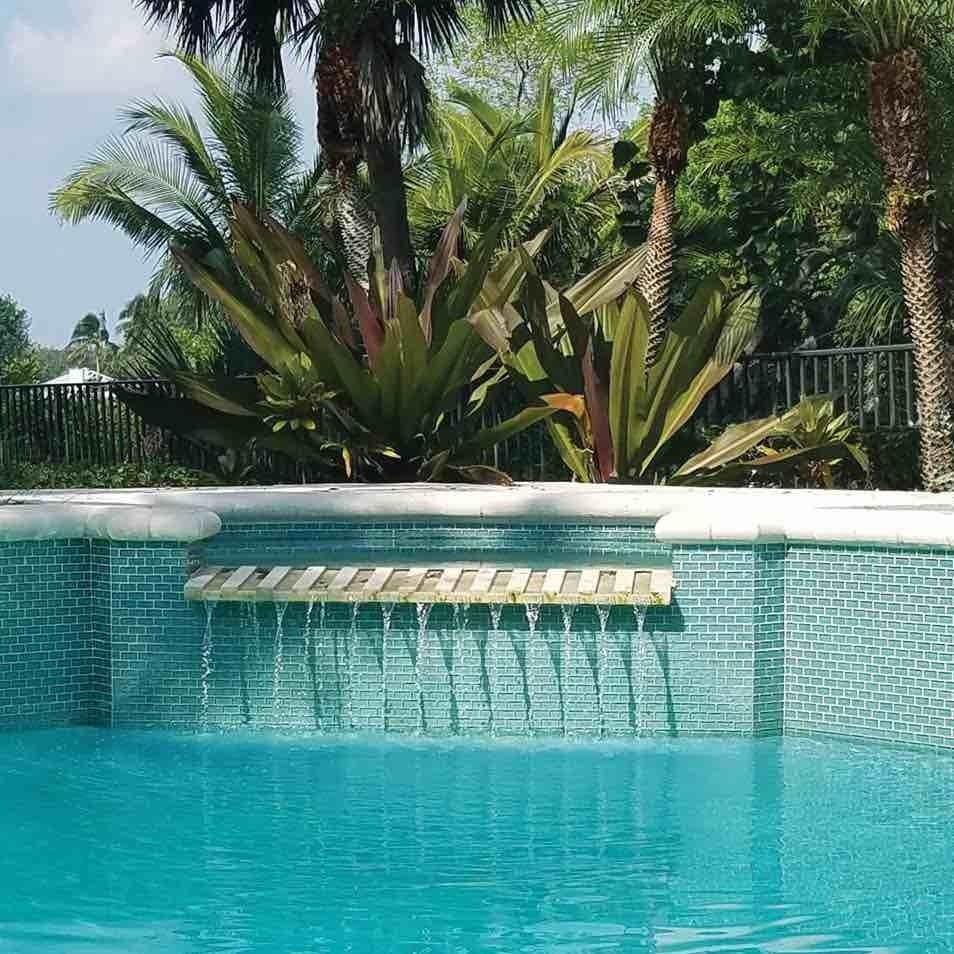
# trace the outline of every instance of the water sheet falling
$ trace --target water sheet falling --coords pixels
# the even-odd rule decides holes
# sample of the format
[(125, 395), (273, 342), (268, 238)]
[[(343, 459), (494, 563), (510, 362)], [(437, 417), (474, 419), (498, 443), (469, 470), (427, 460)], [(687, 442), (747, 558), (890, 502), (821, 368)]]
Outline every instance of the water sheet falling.
[(320, 706), (320, 701), (318, 697), (316, 682), (316, 664), (312, 626), (316, 602), (313, 598), (308, 603), (305, 620), (303, 642), (304, 665), (305, 671), (312, 685), (313, 701), (313, 709), (316, 729), (322, 729), (322, 724)]
[(608, 659), (608, 649), (606, 636), (610, 610), (609, 606), (599, 604), (595, 606), (599, 624), (599, 642), (597, 648), (597, 653), (595, 677), (595, 686), (598, 720), (598, 730), (600, 737), (604, 736), (606, 731), (603, 695)]
[(646, 670), (646, 642), (644, 634), (647, 610), (645, 606), (633, 605), (636, 622), (636, 630), (631, 636), (630, 656), (631, 680), (631, 701), (632, 711), (631, 724), (635, 734), (642, 736), (645, 732), (645, 692)]
[(503, 608), (502, 604), (489, 604), (489, 616), (491, 624), (491, 633), (490, 644), (487, 651), (487, 655), (489, 659), (488, 678), (490, 696), (489, 703), (489, 731), (492, 736), (497, 735), (497, 726), (494, 714), (494, 703), (498, 696), (498, 661), (500, 634), (500, 626)]
[(276, 626), (274, 644), (273, 699), (273, 715), (278, 725), (282, 714), (281, 703), (281, 690), (285, 665), (284, 654), (284, 643), (283, 620), (289, 604), (285, 602), (275, 602)]
[(522, 673), (526, 727), (528, 734), (533, 734), (537, 724), (534, 702), (529, 680), (530, 672), (535, 669), (535, 660), (537, 644), (537, 627), (540, 611), (540, 604), (526, 603), (525, 612), (528, 628), (527, 646), (522, 667)]
[(381, 696), (381, 722), (383, 731), (388, 731), (388, 662), (390, 635), (395, 603), (385, 602), (380, 604), (382, 619), (382, 634), (380, 670), (382, 691)]
[(216, 602), (209, 601), (205, 603), (206, 621), (203, 635), (200, 658), (200, 700), (201, 724), (203, 731), (208, 730), (210, 691), (210, 677), (213, 670), (213, 621)]
[(561, 604), (562, 622), (563, 622), (561, 656), (559, 665), (555, 665), (560, 712), (561, 726), (561, 734), (566, 737), (567, 731), (565, 698), (564, 691), (564, 674), (569, 671), (572, 654), (572, 634), (573, 622), (576, 608), (574, 604)]
[(418, 732), (423, 733), (426, 729), (425, 701), (422, 674), (422, 656), (426, 648), (427, 625), (433, 604), (427, 603), (415, 603), (417, 621), (418, 625), (415, 650), (413, 654), (413, 667), (418, 706)]
[(348, 728), (354, 729), (356, 680), (357, 623), (359, 607), (359, 603), (351, 603), (351, 616), (347, 641), (347, 657), (348, 679), (347, 704), (347, 722)]

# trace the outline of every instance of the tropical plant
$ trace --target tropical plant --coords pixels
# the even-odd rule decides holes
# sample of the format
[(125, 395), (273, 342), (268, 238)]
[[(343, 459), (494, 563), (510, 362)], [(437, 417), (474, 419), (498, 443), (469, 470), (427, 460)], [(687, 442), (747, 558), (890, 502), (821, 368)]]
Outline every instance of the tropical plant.
[(930, 490), (942, 490), (950, 479), (954, 451), (945, 352), (945, 319), (940, 290), (932, 208), (934, 196), (930, 155), (931, 121), (926, 86), (924, 56), (943, 44), (954, 26), (954, 4), (949, 0), (808, 0), (808, 30), (816, 39), (832, 29), (847, 36), (869, 64), (868, 91), (870, 132), (881, 161), (887, 205), (885, 222), (900, 244), (903, 292), (914, 347), (923, 485)]
[(499, 221), (505, 222), (501, 240), (510, 248), (534, 236), (545, 226), (552, 234), (542, 252), (538, 268), (555, 281), (587, 271), (611, 251), (615, 240), (615, 184), (608, 142), (586, 129), (570, 129), (574, 114), (573, 103), (560, 115), (557, 110), (555, 91), (548, 71), (534, 84), (535, 98), (518, 111), (499, 108), (469, 88), (453, 85), (446, 100), (436, 108), (426, 136), (426, 148), (408, 168), (410, 218), (424, 245), (431, 245), (454, 209), (467, 199), (463, 236), (469, 246)]
[(203, 377), (183, 368), (168, 338), (156, 337), (151, 348), (157, 366), (178, 385), (185, 398), (167, 402), (143, 401), (128, 393), (124, 398), (150, 421), (225, 447), (239, 447), (251, 441), (301, 460), (331, 467), (338, 461), (349, 477), (379, 476), (506, 481), (505, 474), (476, 463), (482, 451), (555, 413), (547, 404), (526, 408), (495, 427), (481, 429), (480, 409), (502, 376), (495, 367), (496, 359), (466, 320), (475, 303), (501, 307), (521, 284), (523, 247), (490, 268), (497, 237), (491, 233), (464, 264), (454, 257), (464, 213), (460, 208), (446, 227), (430, 264), (419, 302), (405, 290), (398, 265), (385, 270), (379, 253), (368, 293), (349, 275), (350, 312), (326, 285), (298, 239), (271, 217), (258, 218), (248, 207), (236, 203), (230, 227), (236, 267), (225, 266), (214, 256), (199, 260), (177, 247), (174, 254), (196, 285), (217, 301), (267, 370), (250, 379)]
[(712, 111), (713, 88), (707, 45), (714, 36), (737, 35), (749, 28), (751, 17), (747, 0), (564, 0), (555, 19), (556, 27), (565, 37), (567, 59), (582, 64), (582, 90), (601, 95), (608, 110), (616, 113), (642, 76), (649, 76), (656, 94), (647, 132), (647, 170), (654, 175), (654, 195), (648, 235), (646, 263), (638, 286), (648, 303), (651, 319), (647, 369), (653, 366), (661, 352), (670, 313), (676, 246), (676, 186), (687, 160), (690, 134)]
[(52, 209), (69, 223), (99, 219), (119, 229), (148, 254), (163, 253), (149, 291), (198, 325), (208, 312), (208, 299), (197, 293), (168, 249), (171, 243), (200, 258), (210, 255), (228, 257), (228, 221), (233, 197), (272, 215), (302, 236), (313, 255), (329, 248), (321, 223), (322, 168), (305, 168), (300, 159), (301, 135), (285, 95), (262, 89), (188, 55), (176, 56), (191, 78), (201, 105), (201, 118), (180, 105), (157, 100), (135, 102), (123, 111), (124, 132), (108, 141), (64, 181), (52, 197)]
[[(171, 27), (186, 51), (206, 53), (224, 48), (237, 52), (239, 65), (256, 80), (280, 88), (284, 82), (281, 48), (288, 37), (311, 49), (314, 57), (319, 143), (326, 164), (344, 188), (350, 188), (359, 160), (365, 160), (371, 185), (371, 200), (381, 234), (386, 262), (397, 260), (406, 277), (412, 273), (412, 249), (402, 165), (402, 147), (414, 147), (425, 129), (429, 100), (424, 68), (414, 52), (447, 49), (462, 32), (464, 0), (272, 0), (268, 3), (239, 3), (232, 0), (137, 0), (152, 19)], [(535, 0), (477, 0), (492, 28), (531, 14)]]
[(722, 278), (714, 277), (704, 282), (678, 319), (669, 328), (655, 365), (648, 366), (651, 318), (645, 298), (631, 287), (632, 275), (617, 267), (595, 273), (561, 294), (534, 275), (528, 275), (518, 306), (492, 307), (474, 317), (476, 326), (498, 349), (504, 362), (529, 397), (538, 397), (567, 414), (564, 420), (548, 420), (548, 428), (566, 465), (579, 480), (648, 480), (666, 445), (691, 418), (708, 392), (727, 375), (750, 337), (758, 315), (758, 300), (750, 291), (733, 296)]
[(845, 462), (853, 462), (866, 476), (870, 468), (868, 457), (860, 443), (847, 413), (836, 414), (831, 396), (812, 396), (803, 400), (783, 414), (730, 426), (705, 449), (685, 462), (668, 481), (673, 484), (694, 485), (718, 485), (744, 482), (767, 477), (771, 479), (794, 475), (802, 486), (833, 488), (836, 472)]
[(96, 372), (100, 373), (109, 368), (118, 349), (116, 344), (112, 341), (105, 312), (92, 313), (87, 314), (76, 323), (66, 349), (70, 359), (93, 365)]
[(0, 383), (20, 383), (22, 372), (21, 362), (31, 354), (31, 346), (29, 334), (30, 322), (28, 314), (11, 295), (0, 295)]

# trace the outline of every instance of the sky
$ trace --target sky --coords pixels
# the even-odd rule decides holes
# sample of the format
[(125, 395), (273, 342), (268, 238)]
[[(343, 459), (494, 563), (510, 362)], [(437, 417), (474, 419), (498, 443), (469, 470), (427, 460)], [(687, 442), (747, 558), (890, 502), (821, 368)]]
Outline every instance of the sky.
[[(154, 266), (120, 233), (104, 224), (65, 225), (49, 212), (49, 193), (108, 137), (122, 129), (117, 113), (136, 98), (159, 96), (191, 104), (195, 101), (180, 65), (156, 55), (171, 45), (160, 31), (148, 29), (133, 0), (0, 0), (0, 190), (0, 294), (11, 294), (30, 314), (32, 338), (43, 345), (64, 346), (75, 323), (86, 313), (104, 311), (112, 323), (126, 302), (145, 287)], [(305, 134), (305, 149), (314, 152), (313, 96), (307, 67), (291, 59), (287, 65), (291, 95)]]

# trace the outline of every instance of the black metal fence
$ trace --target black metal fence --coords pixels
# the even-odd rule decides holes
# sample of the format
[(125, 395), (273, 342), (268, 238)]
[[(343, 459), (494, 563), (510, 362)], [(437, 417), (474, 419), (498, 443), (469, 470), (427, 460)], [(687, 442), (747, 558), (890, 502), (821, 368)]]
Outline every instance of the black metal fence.
[[(148, 464), (171, 463), (213, 472), (221, 471), (219, 453), (145, 423), (114, 395), (118, 385), (148, 396), (176, 397), (175, 386), (162, 380), (129, 380), (97, 383), (14, 386), (0, 386), (0, 466), (31, 461), (77, 465)], [(746, 357), (709, 397), (699, 412), (700, 423), (719, 424), (761, 417), (791, 407), (804, 396), (835, 393), (839, 409), (845, 409), (862, 430), (906, 429), (916, 425), (912, 347), (896, 346), (758, 354)], [(485, 461), (521, 479), (564, 476), (564, 468), (540, 424), (489, 452)], [(259, 454), (261, 469), (277, 480), (296, 482), (315, 478), (307, 469), (277, 455)], [(488, 427), (514, 411), (506, 399), (483, 412)]]
[(745, 357), (705, 402), (701, 416), (706, 423), (721, 423), (759, 418), (792, 407), (805, 396), (833, 394), (839, 411), (847, 411), (852, 421), (863, 431), (911, 428), (917, 424), (914, 392), (913, 347), (909, 345), (884, 346), (757, 354)]

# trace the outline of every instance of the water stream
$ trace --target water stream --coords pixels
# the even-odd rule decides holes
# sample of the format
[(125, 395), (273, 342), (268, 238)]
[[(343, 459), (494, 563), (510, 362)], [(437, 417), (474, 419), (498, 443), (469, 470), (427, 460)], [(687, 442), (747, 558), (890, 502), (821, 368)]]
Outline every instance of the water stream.
[(427, 625), (433, 604), (427, 603), (415, 603), (417, 623), (416, 647), (413, 656), (414, 676), (418, 705), (418, 732), (423, 733), (426, 729), (425, 702), (422, 673), (423, 661), (426, 648)]
[(526, 603), (525, 612), (528, 628), (526, 654), (522, 671), (525, 706), (526, 727), (528, 734), (533, 734), (537, 726), (537, 721), (533, 699), (533, 693), (530, 684), (530, 675), (535, 669), (535, 663), (536, 649), (538, 640), (536, 632), (540, 611), (540, 604)]
[(494, 703), (499, 698), (498, 689), (498, 659), (500, 635), (500, 626), (503, 608), (502, 604), (489, 604), (488, 608), (491, 625), (490, 644), (487, 649), (487, 654), (489, 661), (488, 679), (490, 692), (489, 717), (489, 729), (492, 736), (497, 735), (497, 725), (494, 716)]
[(595, 686), (598, 721), (598, 733), (600, 737), (604, 736), (606, 731), (603, 695), (608, 659), (608, 651), (606, 635), (610, 611), (609, 606), (599, 604), (595, 607), (598, 619), (600, 636), (597, 648), (595, 679)]
[(636, 735), (644, 735), (646, 730), (645, 721), (646, 700), (645, 702), (647, 654), (647, 643), (644, 633), (647, 611), (646, 607), (635, 605), (633, 607), (636, 623), (636, 630), (631, 635), (631, 676), (632, 686), (631, 690), (633, 710), (632, 729)]
[(208, 730), (209, 716), (210, 686), (210, 677), (213, 670), (213, 620), (216, 603), (208, 600), (205, 604), (206, 621), (203, 634), (200, 658), (200, 687), (201, 697), (200, 701), (201, 715), (201, 722), (203, 731)]
[(356, 602), (351, 604), (351, 618), (348, 632), (347, 645), (348, 686), (347, 695), (347, 724), (349, 728), (354, 729), (356, 678), (357, 625), (359, 604)]
[(564, 686), (565, 674), (569, 671), (572, 657), (572, 628), (576, 608), (574, 604), (561, 604), (563, 628), (560, 666), (557, 669), (557, 684), (560, 710), (561, 728), (561, 735), (566, 736), (567, 732), (566, 707), (565, 703)]
[(381, 720), (383, 732), (388, 730), (388, 655), (392, 620), (395, 604), (390, 602), (381, 602), (382, 628), (381, 659), (381, 684), (382, 688), (381, 709)]
[(281, 691), (284, 668), (284, 643), (283, 620), (289, 604), (285, 602), (275, 602), (276, 627), (274, 645), (273, 703), (273, 712), (276, 722), (281, 715)]

